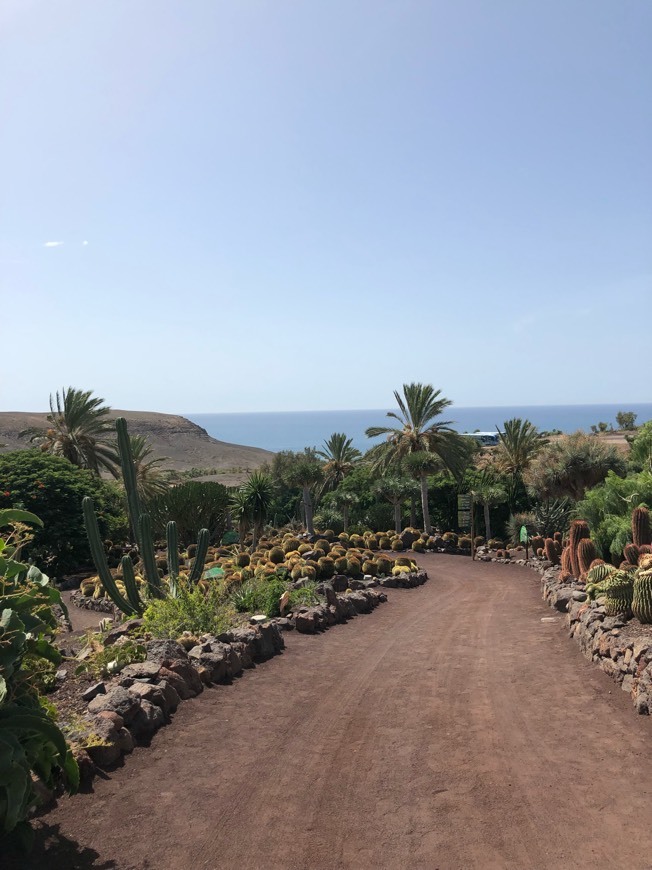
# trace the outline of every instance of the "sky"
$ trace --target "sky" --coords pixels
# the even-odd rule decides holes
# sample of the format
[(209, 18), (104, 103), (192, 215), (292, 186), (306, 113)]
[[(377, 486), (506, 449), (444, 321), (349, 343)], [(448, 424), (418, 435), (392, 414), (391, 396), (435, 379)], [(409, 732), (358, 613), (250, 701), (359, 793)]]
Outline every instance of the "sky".
[(67, 386), (93, 390), (113, 407), (174, 413), (376, 408), (392, 404), (392, 392), (406, 382), (427, 381), (460, 406), (652, 401), (648, 328), (652, 305), (652, 2), (641, 0), (225, 0), (4, 0), (0, 10), (0, 292), (4, 317), (0, 410), (45, 411), (50, 393)]

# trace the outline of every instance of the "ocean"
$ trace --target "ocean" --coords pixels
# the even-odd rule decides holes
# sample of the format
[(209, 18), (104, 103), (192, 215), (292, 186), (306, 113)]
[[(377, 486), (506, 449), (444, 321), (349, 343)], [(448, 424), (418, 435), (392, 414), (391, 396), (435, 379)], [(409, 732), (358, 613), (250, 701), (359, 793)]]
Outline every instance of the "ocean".
[[(319, 447), (335, 432), (343, 432), (352, 439), (355, 446), (363, 452), (375, 443), (364, 435), (366, 427), (392, 425), (392, 421), (386, 417), (387, 410), (375, 410), (244, 413), (183, 414), (189, 419), (202, 427), (214, 438), (231, 443), (259, 447), (275, 452), (283, 450), (301, 450), (305, 447)], [(527, 418), (541, 430), (558, 429), (567, 433), (582, 429), (589, 431), (591, 426), (603, 421), (616, 427), (616, 414), (620, 411), (632, 411), (637, 414), (638, 425), (652, 419), (652, 403), (626, 403), (621, 405), (562, 405), (556, 406), (452, 407), (447, 410), (444, 419), (453, 421), (453, 428), (461, 432), (485, 431), (492, 432), (506, 420), (517, 417)]]

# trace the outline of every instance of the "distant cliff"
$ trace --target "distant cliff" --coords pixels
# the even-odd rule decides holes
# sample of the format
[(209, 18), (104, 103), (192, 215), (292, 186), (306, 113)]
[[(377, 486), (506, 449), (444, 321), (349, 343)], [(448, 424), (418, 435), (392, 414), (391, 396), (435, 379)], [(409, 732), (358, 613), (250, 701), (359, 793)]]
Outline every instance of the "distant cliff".
[[(125, 411), (115, 410), (110, 413), (112, 418), (122, 416), (126, 418), (131, 434), (143, 434), (150, 440), (155, 456), (168, 458), (163, 467), (181, 471), (197, 468), (218, 470), (218, 474), (211, 478), (230, 485), (240, 482), (248, 473), (272, 458), (273, 453), (259, 448), (232, 444), (214, 439), (202, 428), (184, 417), (153, 412)], [(20, 433), (29, 428), (47, 428), (46, 413), (12, 412), (0, 412), (0, 435), (1, 453), (30, 446), (28, 438), (20, 437)]]

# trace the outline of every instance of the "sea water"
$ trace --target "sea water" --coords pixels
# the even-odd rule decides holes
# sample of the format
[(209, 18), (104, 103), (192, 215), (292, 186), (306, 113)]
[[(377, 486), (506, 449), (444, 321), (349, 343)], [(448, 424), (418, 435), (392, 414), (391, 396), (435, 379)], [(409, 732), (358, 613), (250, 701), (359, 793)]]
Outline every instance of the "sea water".
[[(399, 425), (397, 421), (387, 418), (387, 410), (371, 410), (238, 413), (200, 414), (188, 413), (183, 415), (201, 426), (214, 438), (230, 443), (259, 447), (272, 451), (301, 450), (305, 447), (319, 447), (335, 432), (344, 432), (359, 450), (364, 451), (377, 442), (365, 437), (367, 427)], [(616, 414), (620, 411), (633, 411), (637, 416), (637, 425), (652, 419), (652, 403), (627, 403), (620, 405), (570, 405), (548, 406), (462, 407), (453, 406), (447, 409), (441, 420), (450, 420), (453, 429), (463, 432), (502, 430), (503, 421), (518, 417), (528, 419), (542, 431), (560, 430), (567, 433), (582, 429), (589, 432), (591, 426), (603, 422), (617, 427)]]

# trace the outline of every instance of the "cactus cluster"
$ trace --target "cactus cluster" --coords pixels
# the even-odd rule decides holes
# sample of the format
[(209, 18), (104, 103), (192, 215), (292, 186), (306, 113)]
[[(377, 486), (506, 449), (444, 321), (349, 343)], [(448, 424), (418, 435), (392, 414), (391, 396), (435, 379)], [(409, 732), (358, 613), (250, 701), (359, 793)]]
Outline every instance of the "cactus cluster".
[[(138, 552), (143, 565), (145, 584), (138, 583), (134, 570), (134, 563), (129, 555), (123, 556), (120, 561), (122, 580), (120, 586), (109, 568), (100, 535), (92, 499), (86, 496), (82, 502), (84, 521), (93, 560), (102, 586), (115, 605), (126, 615), (141, 615), (147, 604), (147, 598), (164, 598), (168, 594), (176, 596), (179, 573), (179, 555), (177, 530), (175, 522), (169, 522), (166, 528), (168, 581), (167, 590), (162, 582), (157, 563), (150, 518), (148, 514), (143, 512), (138, 494), (135, 467), (125, 418), (117, 418), (116, 423), (120, 460), (130, 522), (138, 547)], [(201, 529), (195, 547), (193, 565), (188, 579), (191, 584), (197, 583), (202, 575), (209, 544), (209, 531)], [(146, 598), (141, 595), (142, 585), (146, 586)]]

